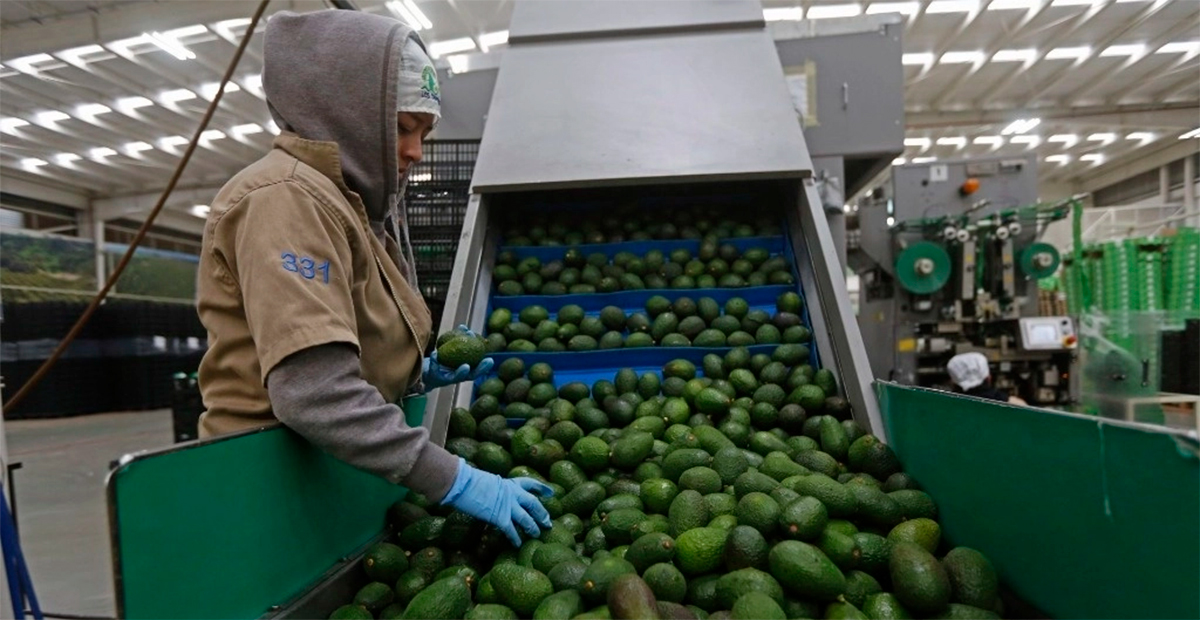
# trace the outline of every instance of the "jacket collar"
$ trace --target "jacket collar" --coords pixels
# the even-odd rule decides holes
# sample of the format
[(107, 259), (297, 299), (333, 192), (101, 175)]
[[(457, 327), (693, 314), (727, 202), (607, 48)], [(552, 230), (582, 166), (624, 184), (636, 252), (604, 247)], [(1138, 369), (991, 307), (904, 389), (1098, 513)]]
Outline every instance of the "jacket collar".
[(339, 147), (336, 142), (311, 140), (303, 138), (291, 132), (284, 131), (273, 140), (273, 147), (280, 149), (329, 178), (353, 205), (363, 221), (367, 221), (366, 209), (359, 195), (348, 188), (344, 179), (341, 164)]

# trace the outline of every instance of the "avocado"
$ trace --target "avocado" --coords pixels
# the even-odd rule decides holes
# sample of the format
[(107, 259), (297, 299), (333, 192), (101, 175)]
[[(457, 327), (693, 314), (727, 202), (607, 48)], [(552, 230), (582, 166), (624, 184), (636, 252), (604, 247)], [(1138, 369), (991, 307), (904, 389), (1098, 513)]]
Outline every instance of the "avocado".
[[(554, 590), (549, 578), (539, 571), (516, 564), (495, 565), (489, 575), (492, 586), (501, 602), (524, 617), (532, 615), (543, 599), (553, 594)], [(457, 616), (423, 616), (427, 617), (459, 617)]]
[(550, 580), (555, 591), (558, 592), (565, 590), (570, 590), (574, 591), (587, 567), (583, 562), (573, 558), (569, 560), (561, 562), (550, 569), (547, 576)]
[(781, 482), (789, 477), (800, 475), (806, 475), (810, 473), (808, 469), (798, 464), (793, 460), (784, 451), (772, 451), (765, 455), (763, 465), (759, 467), (759, 471)]
[(769, 555), (770, 572), (794, 596), (824, 602), (833, 600), (845, 592), (846, 584), (844, 575), (820, 549), (812, 545), (798, 541), (784, 541), (775, 545)]
[(887, 477), (883, 485), (882, 490), (886, 493), (902, 490), (921, 490), (915, 479), (903, 472), (897, 472)]
[(428, 516), (406, 527), (401, 533), (399, 543), (402, 548), (414, 552), (425, 547), (438, 544), (445, 524), (445, 517)]
[(719, 474), (711, 468), (705, 467), (694, 467), (687, 470), (680, 476), (678, 486), (682, 490), (694, 490), (704, 495), (720, 491), (723, 486), (722, 480)]
[(663, 562), (671, 562), (675, 554), (675, 540), (665, 533), (648, 533), (633, 541), (624, 558), (630, 562), (639, 573), (644, 571), (652, 565)]
[(751, 435), (749, 447), (752, 451), (764, 457), (772, 452), (780, 452), (787, 454), (790, 450), (786, 443), (770, 432), (760, 431)]
[[(681, 603), (685, 599), (687, 591), (687, 581), (681, 572), (671, 562), (655, 563), (644, 571), (643, 578), (657, 600), (665, 602)], [(612, 605), (612, 594), (610, 590), (610, 608)]]
[[(734, 443), (717, 429), (710, 425), (706, 424), (693, 427), (692, 432), (700, 442), (704, 450), (708, 452), (710, 455), (714, 455), (722, 449), (732, 447), (736, 447)], [(704, 388), (707, 390), (712, 388)]]
[(869, 474), (879, 480), (886, 480), (892, 475), (900, 471), (900, 463), (891, 448), (872, 435), (864, 435), (853, 442), (847, 453), (847, 463), (851, 470)]
[(815, 542), (816, 546), (841, 570), (848, 571), (856, 567), (861, 553), (851, 535), (836, 531), (827, 525), (826, 529), (820, 534)]
[(538, 547), (534, 553), (532, 559), (532, 568), (546, 574), (555, 566), (561, 563), (573, 560), (577, 557), (573, 548), (559, 543), (547, 543)]
[[(667, 601), (658, 601), (657, 607), (659, 616), (664, 620), (700, 620), (700, 615), (696, 611), (680, 604)], [(707, 618), (707, 613), (704, 617)]]
[(787, 398), (785, 403), (790, 404), (796, 404), (800, 406), (807, 412), (811, 414), (822, 411), (825, 399), (825, 394), (819, 387), (810, 383), (798, 386)]
[(633, 469), (650, 455), (653, 447), (654, 436), (645, 432), (633, 431), (626, 434), (614, 443), (611, 450), (610, 461), (613, 466), (624, 469)]
[(864, 606), (868, 596), (882, 592), (882, 587), (876, 579), (867, 573), (857, 570), (852, 570), (846, 573), (847, 590), (844, 596), (847, 602), (860, 609)]
[(664, 379), (667, 377), (678, 377), (686, 381), (689, 381), (696, 378), (696, 366), (691, 362), (686, 360), (679, 359), (668, 362), (664, 367), (662, 372)]
[(806, 618), (822, 618), (822, 606), (817, 603), (809, 601), (799, 601), (793, 598), (787, 598), (783, 607), (787, 617), (791, 619)]
[(354, 596), (353, 603), (365, 609), (373, 614), (378, 612), (392, 603), (394, 599), (394, 593), (391, 587), (387, 584), (376, 582), (372, 582), (361, 588)]
[(779, 582), (769, 573), (753, 568), (744, 568), (729, 572), (722, 576), (717, 583), (717, 605), (723, 608), (731, 607), (738, 598), (750, 592), (757, 592), (767, 595), (778, 604), (782, 604), (784, 600), (784, 592)]
[(712, 467), (718, 474), (723, 485), (732, 485), (737, 478), (749, 468), (749, 464), (741, 450), (736, 447), (728, 447), (720, 449), (713, 457)]
[(672, 481), (662, 478), (652, 478), (643, 481), (640, 485), (640, 496), (646, 509), (653, 513), (662, 514), (667, 514), (671, 504), (679, 492), (677, 485)]
[(394, 587), (395, 597), (395, 602), (406, 606), (420, 592), (428, 586), (430, 582), (428, 577), (420, 571), (411, 569), (401, 575)]
[[(799, 452), (794, 457), (797, 463), (802, 465), (814, 472), (820, 473), (831, 478), (839, 473), (839, 464), (836, 459), (822, 451), (813, 449)], [(813, 442), (811, 438), (805, 437), (803, 438)]]
[(518, 620), (517, 614), (512, 610), (505, 606), (497, 604), (478, 604), (465, 614), (464, 620)]
[(858, 506), (858, 513), (860, 517), (869, 523), (884, 530), (890, 530), (898, 524), (904, 518), (899, 503), (879, 489), (869, 484), (857, 483), (861, 478), (850, 481), (846, 486), (854, 496)]
[(933, 615), (945, 610), (951, 599), (951, 586), (947, 573), (933, 555), (920, 546), (907, 542), (894, 543), (889, 563), (889, 571), (893, 586), (894, 593), (906, 609), (918, 614)]
[(363, 606), (355, 604), (349, 604), (337, 608), (330, 616), (330, 620), (373, 620), (374, 616), (367, 610)]
[(837, 389), (836, 380), (832, 371), (826, 368), (822, 368), (816, 372), (813, 378), (813, 383), (822, 389), (826, 396), (837, 396)]
[(785, 506), (781, 511), (779, 518), (779, 524), (784, 535), (790, 538), (806, 541), (815, 541), (824, 530), (828, 522), (828, 513), (825, 505), (816, 498), (810, 496), (801, 498)]
[(796, 479), (791, 488), (802, 495), (815, 497), (825, 505), (831, 518), (852, 517), (857, 513), (857, 503), (852, 493), (842, 484), (823, 474), (814, 473)]
[(392, 585), (409, 567), (407, 555), (399, 546), (388, 543), (378, 543), (369, 549), (364, 558), (363, 565), (368, 577), (373, 581)]
[(982, 553), (968, 547), (955, 547), (942, 560), (942, 565), (946, 572), (952, 586), (952, 598), (955, 602), (981, 609), (994, 609), (998, 596), (998, 577), (990, 562)]
[(457, 576), (453, 576), (434, 582), (413, 597), (402, 617), (407, 620), (419, 620), (427, 618), (462, 618), (471, 606), (471, 591), (467, 581)]
[(831, 416), (822, 416), (820, 431), (820, 439), (821, 449), (839, 461), (846, 461), (848, 449), (850, 445), (845, 430), (837, 419)]
[(967, 605), (955, 603), (950, 603), (945, 611), (932, 617), (936, 620), (998, 620), (1000, 616), (991, 611)]
[(911, 620), (912, 616), (903, 607), (898, 599), (892, 593), (878, 593), (869, 595), (861, 609), (868, 618), (887, 620)]
[[(712, 457), (706, 450), (693, 448), (680, 448), (669, 452), (664, 458), (662, 465), (665, 479), (678, 481), (683, 472), (693, 467), (702, 466), (708, 466), (712, 461)], [(689, 434), (693, 441), (698, 441), (693, 434)]]
[(671, 534), (677, 538), (683, 533), (695, 528), (701, 527), (707, 524), (711, 519), (706, 502), (701, 494), (693, 490), (686, 490), (680, 492), (671, 503), (668, 512), (668, 516), (671, 526)]
[(781, 510), (777, 502), (767, 494), (760, 492), (751, 492), (740, 498), (736, 513), (739, 524), (752, 526), (766, 537), (772, 536), (777, 527)]
[(532, 620), (558, 620), (572, 618), (584, 612), (584, 606), (582, 597), (578, 591), (573, 589), (563, 589), (543, 599), (533, 613)]
[(646, 519), (646, 515), (639, 509), (633, 508), (619, 508), (602, 517), (600, 525), (608, 543), (618, 545), (628, 545), (632, 540), (632, 529)]
[[(584, 518), (589, 518), (598, 505), (605, 499), (605, 490), (601, 485), (595, 482), (586, 482), (579, 485), (567, 493), (562, 499), (562, 507), (565, 512)], [(583, 443), (588, 437), (578, 442)]]
[(867, 616), (862, 613), (859, 609), (849, 602), (839, 600), (834, 602), (827, 606), (824, 616), (825, 620), (867, 620)]
[(771, 477), (756, 471), (748, 471), (738, 476), (733, 485), (737, 496), (739, 500), (744, 497), (749, 493), (756, 492), (768, 494), (781, 484)]
[(735, 601), (729, 614), (730, 620), (783, 620), (787, 618), (778, 602), (765, 594), (760, 592), (750, 592), (741, 596)]
[(940, 544), (941, 536), (940, 526), (933, 520), (925, 518), (916, 518), (897, 524), (889, 533), (887, 537), (893, 544), (904, 543), (912, 543), (921, 547), (930, 553), (935, 552)]
[(714, 570), (721, 565), (724, 548), (728, 532), (716, 528), (696, 527), (685, 531), (676, 538), (676, 563), (685, 574), (694, 575), (700, 575)]
[(631, 563), (623, 559), (611, 555), (606, 557), (593, 560), (581, 578), (578, 588), (583, 595), (585, 600), (593, 604), (605, 602), (611, 585), (620, 575), (636, 575), (636, 571)]

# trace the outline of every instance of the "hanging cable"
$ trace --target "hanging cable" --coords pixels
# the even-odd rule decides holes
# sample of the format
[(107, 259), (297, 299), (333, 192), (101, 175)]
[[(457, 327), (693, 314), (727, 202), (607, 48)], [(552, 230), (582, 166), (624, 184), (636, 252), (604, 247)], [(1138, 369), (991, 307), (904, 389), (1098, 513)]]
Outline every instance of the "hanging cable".
[(91, 301), (80, 317), (50, 355), (24, 385), (3, 405), (3, 409), (11, 409), (20, 403), (41, 381), (79, 334), (117, 282), (176, 186), (199, 143), (201, 134), (205, 131), (223, 96), (226, 87), (238, 65), (270, 0), (261, 0), (220, 82), (216, 92), (159, 199), (148, 215), (102, 288)]

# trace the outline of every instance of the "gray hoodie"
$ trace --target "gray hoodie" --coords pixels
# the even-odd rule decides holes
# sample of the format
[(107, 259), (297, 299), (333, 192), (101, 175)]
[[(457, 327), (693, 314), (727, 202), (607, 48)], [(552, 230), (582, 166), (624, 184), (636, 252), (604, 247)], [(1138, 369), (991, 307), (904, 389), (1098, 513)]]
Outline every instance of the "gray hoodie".
[[(403, 189), (397, 166), (396, 135), (397, 80), (400, 72), (401, 50), (406, 39), (420, 40), (411, 29), (392, 19), (351, 11), (332, 10), (301, 14), (282, 12), (270, 18), (265, 35), (263, 84), (271, 113), (280, 128), (312, 140), (337, 142), (345, 184), (361, 197), (375, 235), (385, 235), (383, 222), (391, 215), (397, 243), (384, 246), (405, 248), (391, 254), (410, 285), (417, 285), (401, 200)], [(453, 482), (459, 467), (458, 459), (428, 439), (427, 429), (406, 427), (401, 408), (384, 400), (379, 391), (362, 379), (355, 350), (347, 345), (329, 344), (306, 349), (286, 358), (271, 371), (266, 381), (272, 408), (279, 420), (325, 451), (354, 466), (405, 485), (435, 501), (442, 498)]]
[(408, 39), (425, 49), (417, 33), (397, 20), (355, 11), (328, 10), (300, 14), (284, 11), (271, 17), (265, 34), (263, 85), (270, 113), (279, 127), (307, 139), (338, 143), (344, 180), (349, 188), (359, 195), (377, 232), (391, 215), (400, 256), (393, 256), (409, 284), (416, 287), (416, 274), (403, 206), (404, 184), (398, 173), (397, 148), (397, 87), (402, 61), (402, 49)]

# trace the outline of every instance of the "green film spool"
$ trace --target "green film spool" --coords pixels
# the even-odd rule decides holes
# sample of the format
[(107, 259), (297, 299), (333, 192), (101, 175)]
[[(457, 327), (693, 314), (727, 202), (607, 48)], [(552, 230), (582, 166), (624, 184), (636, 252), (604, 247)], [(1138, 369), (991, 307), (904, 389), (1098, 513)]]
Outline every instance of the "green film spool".
[(939, 290), (948, 282), (951, 272), (950, 255), (939, 245), (926, 241), (921, 241), (911, 245), (900, 254), (895, 263), (895, 272), (902, 286), (907, 290), (916, 294), (929, 294)]
[(1060, 254), (1054, 246), (1043, 242), (1038, 242), (1029, 246), (1022, 251), (1019, 258), (1020, 267), (1023, 273), (1032, 278), (1039, 279), (1053, 275), (1058, 269), (1060, 262)]

